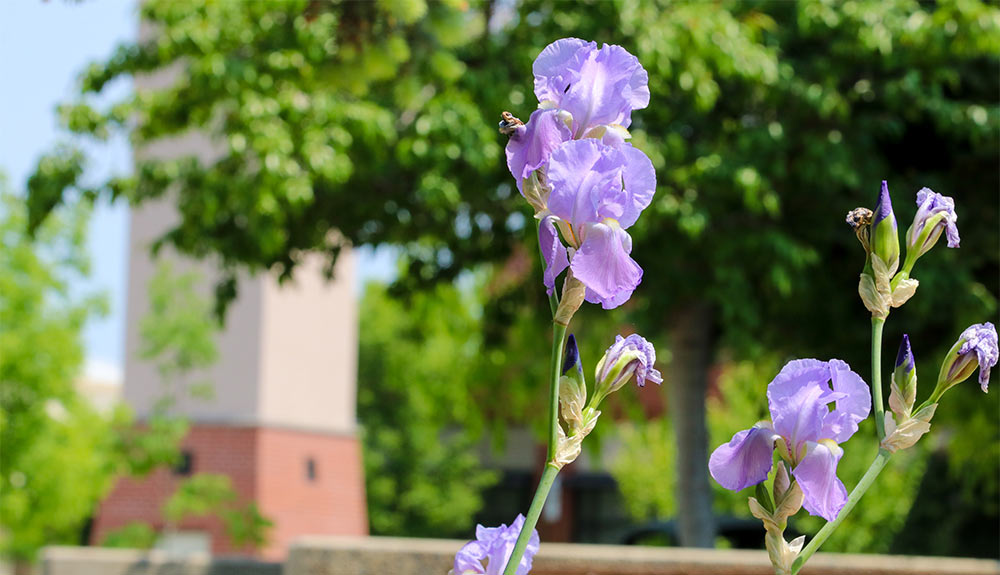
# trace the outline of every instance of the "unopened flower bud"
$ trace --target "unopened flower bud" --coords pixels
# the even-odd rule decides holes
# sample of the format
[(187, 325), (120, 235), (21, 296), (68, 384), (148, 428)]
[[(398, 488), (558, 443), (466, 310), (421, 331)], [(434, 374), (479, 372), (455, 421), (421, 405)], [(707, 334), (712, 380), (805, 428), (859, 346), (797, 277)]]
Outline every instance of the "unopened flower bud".
[(871, 230), (871, 255), (881, 258), (889, 272), (889, 276), (893, 275), (898, 267), (900, 250), (897, 226), (886, 181), (883, 180), (879, 197), (874, 214)]
[(904, 269), (909, 272), (918, 258), (931, 249), (944, 231), (946, 234), (948, 247), (957, 248), (960, 244), (960, 239), (957, 227), (957, 216), (953, 199), (934, 192), (928, 188), (922, 188), (917, 194), (918, 209), (913, 221), (906, 234), (907, 251)]
[(944, 391), (966, 379), (979, 368), (979, 382), (983, 391), (987, 393), (990, 370), (997, 363), (999, 355), (997, 330), (991, 322), (975, 324), (966, 329), (949, 351), (942, 365), (937, 386), (930, 401), (936, 401)]
[(583, 420), (583, 409), (586, 403), (587, 395), (586, 384), (574, 335), (570, 334), (567, 341), (562, 376), (560, 380), (560, 400), (562, 416), (572, 431), (581, 425)]
[(594, 400), (595, 405), (608, 395), (616, 391), (626, 384), (634, 375), (637, 383), (641, 388), (647, 380), (659, 384), (663, 381), (660, 372), (654, 368), (655, 360), (655, 350), (649, 342), (637, 334), (633, 334), (625, 338), (618, 335), (615, 342), (607, 351), (598, 364), (596, 371), (596, 388)]
[(902, 416), (909, 416), (915, 403), (917, 384), (917, 380), (915, 368), (915, 363), (908, 335), (904, 334), (897, 356), (895, 367), (892, 375), (889, 402), (890, 409), (895, 413)]

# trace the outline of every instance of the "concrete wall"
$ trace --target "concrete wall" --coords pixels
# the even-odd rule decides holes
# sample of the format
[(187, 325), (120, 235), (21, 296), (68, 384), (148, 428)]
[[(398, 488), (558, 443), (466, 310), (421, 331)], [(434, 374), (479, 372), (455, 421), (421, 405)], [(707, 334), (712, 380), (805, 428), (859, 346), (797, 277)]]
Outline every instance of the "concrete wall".
[[(162, 553), (79, 547), (49, 547), (42, 552), (42, 575), (251, 575), (444, 575), (450, 569), (454, 553), (463, 545), (464, 541), (425, 539), (334, 537), (316, 537), (297, 540), (284, 566), (245, 559), (213, 559), (203, 556), (172, 560)], [(544, 544), (535, 559), (532, 575), (772, 575), (773, 571), (764, 551), (720, 550), (557, 544)], [(1000, 575), (1000, 563), (990, 560), (898, 556), (819, 554), (812, 559), (801, 575)]]
[(269, 563), (239, 558), (212, 558), (206, 555), (194, 556), (181, 559), (171, 557), (162, 552), (86, 547), (47, 547), (42, 552), (42, 575), (282, 575), (282, 566), (278, 563)]
[[(773, 575), (773, 570), (764, 551), (713, 550), (543, 543), (532, 570), (533, 575)], [(285, 575), (414, 575), (445, 574), (451, 567), (454, 554), (465, 542), (449, 540), (382, 538), (316, 538), (302, 538), (294, 544), (285, 565)], [(987, 560), (865, 555), (820, 554), (812, 559), (801, 575), (1000, 575), (1000, 562)]]

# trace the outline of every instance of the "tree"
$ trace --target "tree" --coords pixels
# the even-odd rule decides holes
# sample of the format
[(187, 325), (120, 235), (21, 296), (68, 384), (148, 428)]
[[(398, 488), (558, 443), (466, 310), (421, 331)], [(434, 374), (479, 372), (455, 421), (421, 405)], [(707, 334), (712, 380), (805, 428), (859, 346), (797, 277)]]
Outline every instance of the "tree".
[(116, 466), (110, 420), (97, 414), (74, 389), (83, 359), (81, 331), (87, 319), (105, 308), (102, 296), (73, 293), (69, 287), (87, 274), (89, 265), (85, 250), (85, 234), (89, 211), (85, 204), (64, 205), (38, 229), (34, 242), (25, 233), (28, 215), (24, 200), (10, 191), (5, 177), (0, 173), (0, 290), (0, 461), (0, 552), (22, 565), (32, 560), (37, 549), (47, 543), (78, 543), (82, 527), (109, 485)]
[(479, 304), (471, 292), (443, 285), (429, 293), (414, 296), (407, 305), (388, 296), (384, 286), (368, 283), (362, 303), (359, 354), (358, 409), (363, 428), (364, 461), (370, 525), (373, 535), (458, 536), (465, 534), (481, 504), (481, 490), (496, 481), (496, 473), (482, 468), (473, 448), (484, 423), (478, 410), (465, 408), (474, 405), (482, 346), (478, 322)]
[[(527, 211), (515, 192), (491, 127), (503, 108), (528, 116), (531, 60), (551, 40), (570, 35), (622, 44), (639, 57), (649, 73), (652, 106), (633, 115), (632, 141), (653, 159), (659, 182), (657, 198), (633, 233), (635, 258), (645, 267), (644, 284), (623, 314), (658, 344), (667, 339), (675, 347), (667, 385), (678, 441), (681, 541), (687, 545), (711, 545), (712, 533), (704, 409), (708, 367), (721, 347), (748, 359), (765, 352), (829, 357), (835, 354), (863, 366), (868, 333), (842, 318), (863, 318), (864, 310), (852, 296), (861, 264), (856, 241), (840, 220), (850, 208), (873, 204), (880, 180), (887, 178), (898, 199), (925, 185), (956, 198), (964, 238), (961, 258), (949, 253), (920, 266), (921, 295), (886, 333), (891, 342), (902, 324), (914, 339), (936, 348), (967, 322), (957, 309), (994, 314), (998, 283), (997, 158), (998, 93), (993, 79), (1000, 42), (997, 7), (979, 2), (924, 4), (913, 1), (723, 3), (597, 2), (580, 11), (550, 0), (505, 4), (425, 3), (420, 0), (377, 3), (202, 3), (152, 0), (141, 9), (160, 35), (123, 48), (83, 75), (81, 101), (62, 110), (68, 128), (98, 139), (138, 118), (132, 138), (138, 147), (195, 128), (211, 131), (221, 150), (216, 161), (143, 159), (133, 177), (114, 178), (82, 192), (141, 202), (171, 193), (182, 217), (162, 241), (194, 256), (216, 255), (229, 275), (218, 290), (223, 302), (234, 294), (236, 268), (277, 270), (288, 277), (306, 250), (328, 253), (332, 262), (343, 243), (401, 245), (407, 269), (397, 287), (409, 288), (448, 278), (480, 262), (509, 259), (533, 234)], [(67, 148), (42, 162), (31, 184), (32, 226), (77, 183), (82, 157)], [(176, 83), (99, 111), (87, 100), (114, 79), (164, 68), (182, 62)], [(537, 265), (490, 307), (489, 317), (519, 317), (515, 295), (542, 311)], [(904, 223), (915, 207), (897, 199), (897, 214)]]

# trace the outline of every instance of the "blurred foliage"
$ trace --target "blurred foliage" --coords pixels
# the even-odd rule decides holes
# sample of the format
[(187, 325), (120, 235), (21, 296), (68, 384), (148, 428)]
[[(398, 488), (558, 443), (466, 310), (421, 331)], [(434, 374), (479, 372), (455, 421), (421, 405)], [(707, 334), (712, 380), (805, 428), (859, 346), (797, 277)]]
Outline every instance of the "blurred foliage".
[[(485, 293), (497, 294), (504, 284), (504, 274), (487, 269), (462, 276), (457, 282), (441, 284), (403, 299), (392, 296), (386, 286), (369, 282), (361, 299), (358, 381), (358, 416), (363, 428), (366, 487), (370, 525), (373, 535), (465, 536), (482, 504), (481, 492), (499, 479), (496, 472), (482, 469), (476, 447), (502, 448), (508, 425), (531, 425), (539, 438), (545, 434), (544, 423), (531, 415), (532, 407), (548, 401), (543, 385), (507, 385), (521, 381), (545, 381), (545, 369), (534, 359), (551, 345), (544, 333), (534, 328), (537, 319), (529, 314), (519, 315), (509, 326), (484, 315)], [(578, 342), (592, 392), (595, 364), (613, 340), (608, 334), (613, 327), (599, 322), (595, 313), (594, 324)], [(622, 392), (608, 402), (608, 412), (637, 409), (638, 401)], [(588, 448), (597, 448), (612, 426), (598, 426)]]
[[(66, 196), (122, 198), (135, 205), (168, 195), (181, 216), (161, 241), (187, 255), (218, 258), (223, 274), (217, 292), (223, 303), (235, 295), (237, 269), (270, 270), (289, 276), (307, 251), (320, 251), (333, 260), (344, 245), (392, 243), (401, 246), (405, 271), (395, 288), (406, 292), (486, 262), (502, 262), (488, 288), (481, 329), (485, 369), (468, 385), (493, 393), (479, 410), (501, 422), (519, 421), (542, 394), (536, 374), (546, 306), (536, 265), (525, 265), (533, 232), (529, 211), (514, 191), (494, 126), (502, 109), (526, 118), (532, 109), (530, 65), (540, 49), (556, 38), (570, 35), (624, 45), (648, 70), (652, 105), (633, 117), (633, 142), (651, 156), (660, 182), (655, 201), (632, 231), (635, 258), (645, 267), (644, 284), (626, 308), (591, 323), (587, 310), (573, 325), (634, 325), (655, 344), (662, 340), (671, 310), (697, 300), (710, 302), (720, 345), (737, 360), (787, 355), (843, 358), (863, 374), (868, 361), (868, 317), (855, 292), (863, 256), (842, 215), (858, 205), (873, 206), (880, 180), (888, 178), (903, 229), (916, 210), (911, 197), (923, 185), (955, 198), (960, 219), (962, 250), (939, 248), (916, 267), (919, 294), (886, 325), (887, 343), (908, 332), (920, 354), (938, 358), (964, 326), (996, 316), (1000, 230), (996, 160), (1000, 153), (1000, 87), (995, 80), (1000, 50), (1000, 7), (975, 0), (929, 3), (906, 0), (675, 3), (626, 0), (570, 5), (552, 0), (505, 2), (265, 2), (149, 0), (140, 11), (157, 33), (121, 49), (82, 74), (80, 99), (60, 109), (64, 125), (82, 138), (105, 139), (112, 130), (130, 130), (136, 148), (197, 129), (209, 133), (216, 156), (164, 160), (140, 153), (135, 174), (86, 186), (78, 180), (86, 159), (70, 144), (42, 159), (29, 183), (32, 229)], [(977, 406), (964, 411), (943, 408), (934, 423), (980, 445), (996, 446), (1000, 412)], [(966, 448), (955, 443), (954, 452), (963, 483), (997, 492), (998, 447)], [(102, 108), (95, 103), (101, 90), (112, 81), (168, 68), (176, 74), (168, 83), (140, 82), (135, 96)]]
[(358, 382), (358, 414), (363, 426), (364, 463), (371, 534), (460, 536), (470, 528), (473, 515), (482, 505), (480, 491), (496, 481), (496, 473), (482, 469), (472, 447), (480, 421), (467, 406), (476, 404), (473, 395), (481, 346), (478, 327), (479, 305), (467, 293), (453, 286), (441, 285), (430, 293), (417, 295), (406, 304), (388, 297), (385, 287), (371, 282), (366, 288), (361, 307)]
[[(24, 197), (14, 194), (0, 172), (0, 352), (0, 553), (19, 562), (30, 562), (43, 544), (80, 544), (85, 525), (118, 475), (146, 475), (158, 466), (174, 464), (178, 456), (178, 444), (188, 430), (187, 422), (160, 410), (138, 426), (130, 410), (120, 405), (107, 414), (98, 413), (76, 387), (83, 365), (82, 329), (88, 319), (107, 310), (104, 296), (83, 293), (74, 286), (87, 277), (90, 265), (86, 250), (86, 233), (90, 212), (89, 203), (77, 201), (61, 206), (29, 236), (27, 230), (31, 214)], [(211, 362), (215, 354), (213, 341), (195, 335), (211, 334), (214, 327), (206, 300), (197, 309), (186, 289), (187, 278), (171, 283), (167, 276), (150, 282), (151, 298), (158, 302), (144, 329), (146, 357), (158, 363), (165, 377)], [(233, 532), (240, 534), (258, 513), (250, 508), (232, 511)], [(203, 332), (196, 331), (195, 320), (184, 313), (199, 309)], [(137, 534), (124, 533), (123, 537), (134, 541)]]
[(157, 533), (150, 525), (140, 522), (132, 522), (122, 527), (108, 532), (101, 544), (104, 547), (134, 549), (149, 549), (154, 546), (158, 537)]
[(241, 503), (229, 477), (222, 474), (198, 473), (180, 483), (175, 491), (162, 507), (168, 531), (188, 518), (215, 516), (222, 518), (227, 536), (235, 547), (260, 548), (267, 544), (267, 531), (273, 526), (273, 522), (261, 514), (255, 502)]
[(139, 352), (139, 357), (154, 363), (164, 385), (173, 385), (178, 376), (212, 365), (219, 355), (213, 338), (220, 327), (211, 318), (212, 302), (197, 291), (202, 276), (194, 271), (181, 272), (175, 271), (173, 263), (167, 259), (157, 261), (157, 268), (147, 287), (149, 299), (149, 309), (138, 325), (142, 342)]
[(0, 175), (0, 386), (0, 552), (17, 561), (31, 560), (36, 550), (45, 543), (77, 543), (82, 526), (109, 485), (116, 466), (109, 422), (75, 393), (75, 381), (84, 360), (80, 334), (86, 319), (107, 309), (104, 298), (71, 290), (71, 286), (89, 272), (85, 248), (86, 225), (90, 211), (85, 204), (63, 205), (37, 229), (34, 242), (25, 233), (28, 216), (26, 203), (9, 189), (5, 175)]

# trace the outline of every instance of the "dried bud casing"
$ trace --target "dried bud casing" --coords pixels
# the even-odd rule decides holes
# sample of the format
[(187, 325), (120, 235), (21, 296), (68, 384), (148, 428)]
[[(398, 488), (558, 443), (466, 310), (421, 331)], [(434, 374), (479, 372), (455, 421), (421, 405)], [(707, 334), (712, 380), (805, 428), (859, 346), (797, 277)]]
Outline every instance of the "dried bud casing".
[(554, 322), (560, 325), (568, 326), (573, 316), (582, 305), (584, 301), (586, 293), (586, 286), (580, 281), (574, 277), (571, 268), (567, 273), (563, 288), (560, 301), (554, 317)]

